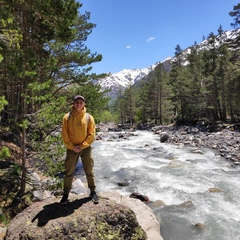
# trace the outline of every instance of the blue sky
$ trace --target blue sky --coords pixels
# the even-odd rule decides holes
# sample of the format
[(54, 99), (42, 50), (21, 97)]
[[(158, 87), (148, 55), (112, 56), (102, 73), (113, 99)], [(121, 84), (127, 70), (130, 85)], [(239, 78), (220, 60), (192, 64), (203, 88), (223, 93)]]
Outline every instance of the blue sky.
[(233, 18), (229, 16), (229, 12), (233, 10), (233, 6), (238, 4), (240, 0), (167, 0), (165, 1), (159, 0), (79, 0), (83, 5), (80, 9), (80, 13), (87, 11), (91, 13), (90, 23), (91, 22), (97, 25), (89, 36), (85, 44), (92, 52), (96, 52), (103, 55), (103, 61), (92, 64), (93, 68), (92, 72), (99, 73), (115, 73), (124, 69), (135, 69), (148, 67), (156, 63), (174, 55), (176, 45), (180, 45), (181, 48), (184, 49), (194, 44), (194, 42), (201, 43), (203, 36), (207, 37), (212, 32), (217, 35), (217, 30), (221, 24), (224, 30), (229, 30), (234, 29), (229, 25), (234, 22)]

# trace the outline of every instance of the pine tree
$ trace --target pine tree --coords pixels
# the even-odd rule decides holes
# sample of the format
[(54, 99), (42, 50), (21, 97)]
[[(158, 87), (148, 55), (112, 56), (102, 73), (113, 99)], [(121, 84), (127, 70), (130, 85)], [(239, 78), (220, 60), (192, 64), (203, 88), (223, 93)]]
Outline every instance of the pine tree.
[(203, 71), (202, 72), (203, 67), (202, 54), (200, 50), (199, 45), (195, 42), (193, 46), (190, 48), (191, 50), (189, 54), (187, 55), (188, 65), (186, 66), (188, 75), (189, 86), (188, 101), (188, 118), (193, 119), (198, 119), (202, 116), (203, 116), (205, 108), (205, 99), (204, 95), (205, 89), (204, 90)]
[(153, 91), (154, 93), (154, 98), (155, 104), (154, 108), (155, 116), (155, 123), (158, 124), (164, 124), (171, 122), (173, 119), (172, 105), (170, 100), (171, 98), (171, 88), (168, 83), (168, 75), (164, 69), (162, 64), (160, 62), (155, 68), (153, 72), (154, 72), (155, 87)]
[(150, 101), (149, 100), (149, 91), (148, 89), (149, 81), (145, 81), (140, 88), (139, 92), (138, 101), (137, 101), (139, 105), (139, 118), (140, 118), (142, 123), (145, 124), (148, 122), (148, 110)]
[(172, 86), (174, 96), (172, 100), (174, 105), (175, 105), (175, 115), (182, 120), (185, 120), (187, 116), (188, 115), (186, 106), (188, 101), (187, 96), (187, 76), (186, 69), (183, 64), (185, 60), (184, 59), (184, 55), (181, 53), (183, 52), (180, 46), (178, 44), (175, 49), (175, 59), (172, 65), (172, 67), (170, 75), (170, 83)]
[(240, 26), (240, 3), (238, 3), (238, 4), (234, 6), (233, 11), (229, 12), (229, 15), (232, 17), (234, 17), (234, 21), (236, 21), (230, 25), (234, 27), (234, 28), (238, 28), (236, 27)]
[[(25, 192), (26, 176), (26, 147), (27, 139), (31, 129), (35, 129), (30, 123), (34, 125), (37, 121), (37, 113), (42, 112), (48, 112), (48, 120), (41, 123), (42, 129), (46, 129), (43, 125), (52, 123), (51, 128), (58, 122), (60, 122), (61, 116), (59, 113), (56, 115), (52, 113), (57, 109), (64, 109), (65, 102), (66, 98), (64, 89), (72, 84), (86, 82), (88, 78), (88, 72), (92, 69), (88, 65), (94, 62), (101, 60), (101, 55), (91, 53), (84, 44), (95, 25), (88, 22), (91, 14), (87, 13), (80, 15), (79, 13), (80, 3), (74, 0), (48, 0), (44, 1), (38, 0), (34, 1), (28, 0), (3, 0), (0, 12), (1, 20), (1, 35), (3, 36), (0, 40), (1, 54), (3, 58), (1, 66), (1, 86), (0, 94), (5, 96), (9, 103), (1, 114), (2, 118), (1, 121), (10, 126), (10, 130), (22, 135), (22, 176), (21, 186), (18, 196), (22, 196)], [(55, 102), (55, 108), (52, 107)]]

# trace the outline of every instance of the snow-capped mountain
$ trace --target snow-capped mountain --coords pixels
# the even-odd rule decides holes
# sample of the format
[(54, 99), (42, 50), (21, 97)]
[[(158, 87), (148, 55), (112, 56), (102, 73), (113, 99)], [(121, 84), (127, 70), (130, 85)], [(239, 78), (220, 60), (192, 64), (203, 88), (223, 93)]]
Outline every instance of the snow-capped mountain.
[(140, 69), (125, 69), (116, 73), (111, 74), (108, 76), (104, 78), (99, 80), (98, 82), (102, 88), (103, 89), (111, 89), (111, 92), (109, 93), (109, 97), (114, 98), (116, 97), (119, 90), (123, 90), (128, 87), (131, 86), (138, 81), (149, 74), (155, 67), (157, 63), (149, 67)]
[[(216, 40), (215, 40), (213, 45), (209, 43), (209, 40), (211, 39), (206, 39), (202, 41), (202, 42), (198, 44), (198, 51), (205, 49), (209, 50), (213, 48), (217, 48), (224, 43), (226, 43), (230, 40), (234, 40), (238, 37), (240, 36), (240, 28), (238, 28), (238, 29), (226, 31), (216, 36)], [(183, 60), (182, 64), (186, 66), (187, 65), (190, 63), (187, 60), (187, 55), (191, 53), (191, 47), (189, 47), (182, 51)], [(170, 61), (171, 63), (175, 61), (175, 57), (172, 57)], [(232, 49), (230, 48), (229, 48), (230, 50)]]
[[(117, 94), (118, 94), (119, 90), (123, 90), (128, 87), (139, 82), (140, 82), (141, 79), (146, 79), (149, 73), (160, 63), (162, 63), (167, 71), (170, 69), (170, 63), (174, 61), (176, 57), (170, 57), (166, 59), (150, 66), (150, 67), (139, 69), (125, 69), (116, 73), (113, 73), (106, 77), (102, 79), (98, 80), (98, 82), (102, 88), (103, 89), (111, 89), (110, 94), (109, 92), (108, 96), (113, 99), (116, 98)], [(217, 44), (221, 44), (228, 41), (230, 39), (234, 39), (240, 36), (240, 29), (234, 29), (236, 30), (231, 30), (223, 32), (221, 35), (216, 36), (217, 42)], [(212, 47), (209, 43), (209, 39), (207, 39), (198, 44), (200, 50), (206, 48), (208, 49)], [(190, 47), (182, 51), (184, 58), (191, 52), (191, 48)], [(182, 64), (186, 65), (188, 64), (187, 60)], [(217, 47), (216, 44), (215, 47)]]
[[(217, 41), (215, 47), (220, 46), (221, 44), (226, 42), (231, 39), (232, 40), (237, 39), (235, 38), (239, 37), (240, 32), (240, 28), (238, 28), (238, 29), (226, 31), (221, 34), (217, 35), (216, 38)], [(211, 44), (210, 46), (208, 39), (206, 39), (199, 44), (200, 48), (201, 49), (206, 48), (204, 49), (209, 49), (211, 48)]]

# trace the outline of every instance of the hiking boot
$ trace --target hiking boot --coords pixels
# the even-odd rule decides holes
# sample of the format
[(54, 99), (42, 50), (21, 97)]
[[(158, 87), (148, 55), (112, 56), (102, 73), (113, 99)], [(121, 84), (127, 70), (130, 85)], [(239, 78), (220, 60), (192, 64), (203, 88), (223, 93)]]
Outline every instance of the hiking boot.
[(60, 202), (60, 204), (67, 204), (68, 200), (68, 194), (64, 194)]
[(97, 204), (99, 202), (99, 198), (96, 192), (94, 191), (90, 193), (90, 197), (91, 197), (93, 202)]

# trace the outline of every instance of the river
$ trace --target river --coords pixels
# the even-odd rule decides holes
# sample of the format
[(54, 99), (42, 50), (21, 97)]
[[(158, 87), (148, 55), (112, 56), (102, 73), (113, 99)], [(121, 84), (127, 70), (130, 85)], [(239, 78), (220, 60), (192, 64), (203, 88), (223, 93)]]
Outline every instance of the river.
[[(232, 168), (230, 164), (227, 160), (223, 159), (211, 149), (201, 149), (202, 153), (194, 153), (194, 148), (181, 145), (175, 145), (167, 143), (160, 143), (160, 137), (150, 131), (137, 131), (127, 139), (120, 138), (116, 132), (110, 132), (100, 140), (93, 142), (93, 154), (95, 161), (95, 172), (98, 192), (111, 191), (117, 191), (123, 195), (129, 196), (133, 192), (137, 192), (147, 196), (153, 202), (160, 200), (165, 204), (149, 204), (160, 223), (161, 229), (161, 234), (164, 240), (240, 240), (240, 180), (239, 178), (240, 168)], [(120, 186), (118, 185), (126, 181), (126, 186)], [(213, 189), (212, 193), (209, 189)]]

